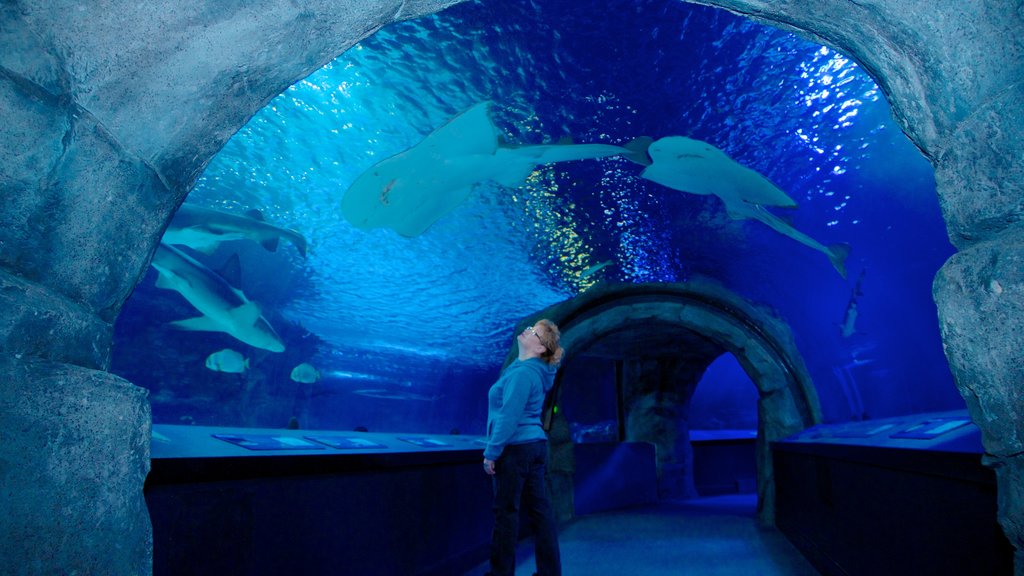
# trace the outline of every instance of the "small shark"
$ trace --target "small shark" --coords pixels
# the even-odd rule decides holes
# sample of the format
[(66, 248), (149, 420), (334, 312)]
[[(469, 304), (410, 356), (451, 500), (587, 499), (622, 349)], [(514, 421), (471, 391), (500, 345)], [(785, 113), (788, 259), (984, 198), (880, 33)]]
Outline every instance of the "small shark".
[(611, 260), (607, 260), (591, 266), (590, 266), (581, 272), (579, 276), (581, 280), (593, 275), (602, 269), (615, 263)]
[(863, 295), (861, 287), (865, 272), (863, 268), (860, 274), (851, 293), (844, 315), (844, 319), (840, 327), (840, 333), (843, 338), (849, 338), (858, 332), (855, 326), (858, 314), (858, 297)]
[(679, 136), (671, 136), (652, 142), (647, 150), (653, 163), (642, 171), (641, 177), (676, 190), (703, 195), (715, 195), (723, 201), (728, 215), (734, 220), (751, 219), (760, 221), (776, 231), (826, 255), (833, 266), (842, 277), (846, 278), (845, 263), (850, 247), (846, 244), (823, 245), (795, 228), (763, 207), (795, 208), (797, 203), (759, 173), (743, 166), (728, 157), (724, 152), (705, 142)]
[(851, 349), (841, 360), (844, 368), (856, 368), (876, 363), (877, 357), (873, 354), (869, 354), (878, 348), (877, 342), (870, 342)]
[(366, 397), (380, 399), (406, 400), (425, 401), (435, 401), (442, 396), (430, 396), (422, 394), (400, 391), (392, 391), (385, 389), (360, 389), (352, 391), (353, 394), (360, 395)]
[(848, 338), (856, 333), (855, 323), (858, 315), (858, 306), (855, 299), (851, 299), (848, 304), (845, 313), (843, 322), (840, 326), (840, 333), (843, 338)]
[[(241, 291), (233, 287), (222, 277), (180, 250), (164, 243), (160, 243), (153, 257), (151, 264), (158, 272), (156, 287), (176, 291), (203, 315), (198, 317), (172, 322), (171, 326), (184, 330), (224, 332), (249, 345), (273, 352), (284, 352), (285, 344), (264, 317), (256, 304), (248, 300)], [(237, 255), (233, 255), (232, 259), (237, 264)]]
[(223, 241), (249, 239), (261, 244), (267, 250), (275, 252), (282, 237), (294, 245), (300, 254), (305, 258), (307, 246), (307, 241), (303, 235), (293, 230), (278, 227), (265, 222), (261, 212), (257, 210), (250, 210), (243, 216), (186, 203), (181, 205), (167, 228), (161, 241), (167, 244), (184, 245), (204, 253), (211, 253)]
[(575, 160), (594, 159), (620, 155), (644, 165), (650, 163), (645, 154), (649, 139), (639, 139), (625, 146), (598, 144), (561, 144), (510, 146), (499, 141), (499, 132), (489, 116), (489, 102), (482, 102), (457, 116), (409, 149), (376, 164), (361, 174), (344, 194), (341, 204), (342, 215), (356, 228), (365, 229), (387, 227), (406, 237), (416, 237), (464, 201), (478, 184), (492, 182), (508, 187), (521, 187), (538, 165)]

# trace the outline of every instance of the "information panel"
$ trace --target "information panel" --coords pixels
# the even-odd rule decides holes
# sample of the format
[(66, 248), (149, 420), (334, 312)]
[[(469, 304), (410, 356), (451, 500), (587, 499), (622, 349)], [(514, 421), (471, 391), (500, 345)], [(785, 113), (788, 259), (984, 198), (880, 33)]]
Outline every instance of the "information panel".
[(211, 434), (214, 438), (252, 450), (320, 450), (325, 449), (323, 445), (300, 438), (285, 436), (253, 434)]
[(308, 435), (304, 438), (338, 449), (357, 449), (380, 448), (386, 448), (386, 445), (363, 438), (353, 437), (327, 436), (312, 436)]

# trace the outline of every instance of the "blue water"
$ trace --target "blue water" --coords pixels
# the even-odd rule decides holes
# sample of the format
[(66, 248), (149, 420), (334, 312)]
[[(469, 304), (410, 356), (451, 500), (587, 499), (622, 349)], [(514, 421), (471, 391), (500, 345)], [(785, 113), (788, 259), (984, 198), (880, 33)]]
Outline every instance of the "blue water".
[[(269, 222), (300, 231), (311, 241), (307, 259), (285, 244), (274, 254), (238, 241), (203, 260), (214, 268), (238, 251), (243, 266), (243, 289), (289, 343), (282, 355), (253, 349), (221, 333), (177, 333), (166, 322), (197, 315), (178, 294), (154, 288), (150, 271), (125, 308), (116, 327), (114, 371), (150, 389), (155, 422), (281, 427), (293, 416), (305, 428), (482, 432), (486, 392), (511, 344), (513, 324), (530, 313), (578, 294), (597, 281), (681, 281), (706, 275), (775, 310), (789, 322), (820, 395), (826, 421), (843, 421), (963, 407), (942, 352), (930, 282), (951, 252), (936, 198), (932, 169), (902, 133), (877, 85), (855, 62), (833, 50), (719, 10), (662, 0), (543, 2), (513, 1), (463, 3), (440, 14), (387, 27), (276, 97), (230, 140), (207, 169), (187, 201), (236, 213), (258, 208)], [(800, 203), (795, 211), (779, 211), (793, 226), (824, 244), (847, 242), (852, 248), (844, 281), (822, 255), (753, 221), (730, 221), (716, 198), (684, 194), (638, 178), (640, 167), (617, 158), (545, 166), (527, 186), (513, 190), (486, 185), (420, 237), (406, 239), (388, 230), (357, 231), (340, 216), (340, 198), (357, 176), (376, 162), (410, 147), (456, 114), (483, 100), (493, 101), (494, 119), (512, 143), (542, 143), (570, 136), (577, 142), (624, 143), (635, 137), (681, 135), (707, 141), (771, 180)], [(706, 427), (742, 428), (757, 420), (750, 380), (727, 363), (709, 372), (695, 398), (715, 413), (703, 414)], [(243, 375), (212, 372), (202, 365), (206, 355), (228, 346), (246, 354), (253, 368)], [(863, 273), (856, 334), (844, 339), (838, 329), (855, 283)], [(323, 376), (314, 384), (298, 384), (287, 377), (300, 361), (315, 365)], [(610, 260), (614, 264), (583, 278), (586, 268)]]

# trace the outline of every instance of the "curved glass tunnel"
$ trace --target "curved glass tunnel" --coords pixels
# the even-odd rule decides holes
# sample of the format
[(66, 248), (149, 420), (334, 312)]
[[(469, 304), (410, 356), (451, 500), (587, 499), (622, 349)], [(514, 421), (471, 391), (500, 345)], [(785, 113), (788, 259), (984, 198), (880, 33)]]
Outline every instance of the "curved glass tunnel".
[[(508, 346), (525, 323), (547, 316), (560, 324), (567, 353), (560, 377), (561, 395), (551, 439), (551, 485), (562, 520), (605, 506), (641, 502), (633, 484), (614, 494), (602, 482), (596, 504), (586, 499), (590, 483), (604, 476), (592, 458), (615, 460), (620, 453), (586, 452), (587, 444), (653, 445), (655, 498), (663, 501), (730, 493), (756, 494), (758, 519), (770, 525), (776, 516), (776, 469), (770, 445), (820, 423), (857, 423), (964, 408), (943, 355), (930, 288), (936, 271), (953, 251), (937, 204), (932, 169), (895, 125), (881, 91), (857, 65), (840, 53), (714, 9), (647, 0), (587, 6), (519, 2), (460, 5), (435, 16), (389, 26), (282, 93), (240, 130), (208, 167), (183, 209), (198, 215), (209, 209), (295, 231), (268, 242), (233, 240), (180, 250), (244, 295), (275, 336), (187, 330), (197, 307), (168, 288), (159, 270), (148, 273), (118, 320), (113, 371), (150, 389), (154, 423), (238, 428), (335, 430), (475, 436), (484, 433), (486, 391), (511, 353)], [(509, 151), (574, 143), (625, 146), (640, 138), (684, 137), (708, 143), (778, 186), (796, 206), (743, 213), (730, 195), (687, 194), (640, 175), (646, 168), (619, 155), (535, 165), (514, 185), (462, 172), (472, 192), (421, 230), (366, 226), (344, 208), (362, 176), (425, 141), (452, 155), (468, 144), (439, 140), (443, 125), (486, 102), (498, 137)], [(370, 205), (400, 203), (387, 176)], [(464, 160), (442, 156), (417, 168), (429, 173)]]
[[(154, 270), (145, 277), (117, 321), (113, 372), (150, 389), (155, 423), (324, 429), (482, 433), (485, 395), (512, 340), (512, 326), (535, 311), (585, 292), (600, 283), (684, 282), (708, 276), (749, 300), (771, 307), (788, 323), (817, 390), (825, 422), (843, 422), (963, 407), (943, 356), (929, 287), (934, 273), (951, 252), (937, 204), (931, 168), (893, 123), (886, 102), (870, 78), (843, 54), (714, 9), (655, 1), (619, 3), (601, 9), (525, 3), (467, 4), (382, 30), (276, 98), (229, 142), (208, 168), (187, 203), (239, 215), (258, 209), (266, 222), (299, 232), (309, 243), (305, 257), (286, 238), (274, 253), (250, 241), (226, 241), (207, 253), (185, 251), (213, 271), (235, 270), (230, 277), (279, 334), (285, 348), (281, 353), (247, 345), (228, 333), (176, 331), (169, 323), (197, 315), (181, 295), (158, 287)], [(414, 239), (383, 229), (357, 230), (340, 213), (341, 198), (357, 176), (376, 162), (408, 148), (455, 115), (486, 100), (503, 139), (518, 145), (559, 142), (622, 144), (638, 136), (686, 136), (706, 141), (779, 185), (799, 206), (775, 211), (797, 230), (825, 245), (849, 244), (844, 279), (823, 254), (754, 220), (730, 220), (717, 197), (682, 193), (638, 177), (642, 167), (616, 157), (537, 166), (525, 186), (510, 188), (483, 183), (462, 204)], [(749, 429), (756, 410), (746, 402), (714, 425), (727, 429)], [(224, 350), (237, 353), (239, 366), (209, 360)], [(735, 390), (722, 387), (716, 402), (728, 404)], [(292, 378), (301, 364), (312, 370)], [(615, 10), (614, 23), (601, 16)]]

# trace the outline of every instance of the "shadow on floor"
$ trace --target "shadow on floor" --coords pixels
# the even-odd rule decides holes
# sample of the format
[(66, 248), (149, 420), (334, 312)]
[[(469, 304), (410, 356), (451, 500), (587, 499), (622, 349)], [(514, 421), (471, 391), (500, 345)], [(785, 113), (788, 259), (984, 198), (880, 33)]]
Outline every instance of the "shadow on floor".
[[(564, 576), (657, 576), (666, 575), (707, 576), (755, 575), (762, 576), (820, 576), (813, 567), (778, 530), (758, 528), (755, 517), (756, 495), (729, 495), (674, 502), (667, 502), (581, 517), (562, 527), (560, 537), (563, 571)], [(532, 540), (524, 540), (517, 549), (517, 576), (530, 576), (535, 570)], [(488, 571), (485, 563), (468, 572), (465, 576), (482, 576)]]

